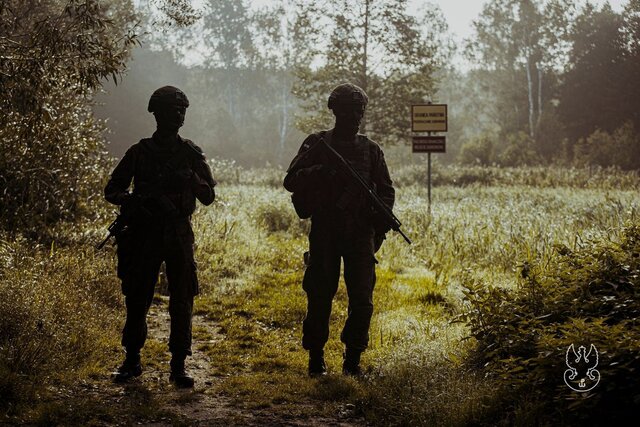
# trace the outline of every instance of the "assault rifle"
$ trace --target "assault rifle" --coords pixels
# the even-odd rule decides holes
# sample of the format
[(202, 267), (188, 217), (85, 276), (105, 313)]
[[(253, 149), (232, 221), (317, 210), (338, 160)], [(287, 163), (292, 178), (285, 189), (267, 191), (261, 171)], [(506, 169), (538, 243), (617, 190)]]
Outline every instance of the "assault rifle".
[(119, 213), (116, 218), (108, 227), (108, 234), (106, 238), (98, 245), (96, 247), (97, 250), (101, 250), (108, 241), (113, 237), (117, 237), (127, 226), (127, 222), (123, 213)]
[(334, 148), (327, 144), (324, 138), (320, 137), (320, 142), (338, 161), (340, 165), (344, 167), (348, 172), (349, 176), (354, 179), (358, 185), (365, 193), (367, 198), (371, 203), (375, 211), (382, 215), (382, 216), (391, 229), (399, 233), (409, 245), (411, 241), (400, 228), (402, 224), (392, 211), (386, 204), (367, 183), (352, 165), (339, 154)]

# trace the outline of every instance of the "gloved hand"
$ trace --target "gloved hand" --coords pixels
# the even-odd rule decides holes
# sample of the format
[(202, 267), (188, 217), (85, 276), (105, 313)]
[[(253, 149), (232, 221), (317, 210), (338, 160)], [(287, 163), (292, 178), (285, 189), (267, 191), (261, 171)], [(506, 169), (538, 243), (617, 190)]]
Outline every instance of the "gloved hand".
[(373, 216), (373, 224), (375, 231), (376, 235), (385, 235), (389, 230), (390, 232), (391, 228), (388, 223), (385, 219), (380, 213), (374, 211)]
[(306, 168), (301, 169), (298, 173), (305, 177), (306, 181), (310, 184), (314, 185), (319, 184), (326, 179), (326, 177), (330, 175), (331, 171), (329, 168), (322, 164), (316, 164)]

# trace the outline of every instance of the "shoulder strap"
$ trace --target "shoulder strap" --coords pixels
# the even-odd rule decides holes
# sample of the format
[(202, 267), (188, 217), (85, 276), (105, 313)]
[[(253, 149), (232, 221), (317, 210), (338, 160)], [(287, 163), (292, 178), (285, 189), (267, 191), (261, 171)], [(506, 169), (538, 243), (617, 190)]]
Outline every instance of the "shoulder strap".
[(329, 145), (331, 145), (333, 133), (333, 129), (329, 129), (331, 130), (324, 131), (324, 135), (323, 135), (325, 142)]
[(180, 137), (179, 137), (185, 144), (186, 146), (190, 148), (192, 154), (195, 155), (198, 160), (206, 158), (205, 157), (205, 156), (202, 149), (195, 144), (191, 140)]

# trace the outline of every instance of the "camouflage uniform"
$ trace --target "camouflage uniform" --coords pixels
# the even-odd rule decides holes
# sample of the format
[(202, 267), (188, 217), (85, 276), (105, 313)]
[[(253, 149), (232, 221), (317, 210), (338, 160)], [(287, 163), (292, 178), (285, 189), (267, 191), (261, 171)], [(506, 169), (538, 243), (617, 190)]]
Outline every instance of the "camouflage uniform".
[(342, 371), (345, 375), (361, 376), (360, 355), (368, 346), (368, 333), (373, 310), (373, 291), (375, 284), (375, 253), (379, 248), (389, 227), (388, 223), (375, 212), (362, 188), (329, 147), (333, 148), (350, 165), (389, 208), (393, 207), (395, 193), (381, 148), (367, 137), (358, 133), (368, 100), (366, 92), (349, 82), (335, 87), (328, 98), (328, 105), (335, 117), (335, 125), (333, 129), (308, 136), (288, 169), (284, 182), (285, 188), (293, 193), (292, 202), (300, 218), (312, 217), (309, 237), (310, 249), (305, 255), (306, 269), (302, 285), (307, 295), (307, 314), (303, 323), (303, 347), (309, 351), (309, 376), (327, 375), (323, 348), (329, 338), (329, 322), (333, 298), (337, 290), (339, 280), (341, 260), (344, 260), (344, 276), (349, 300), (348, 317), (341, 334), (345, 349)]
[[(161, 263), (165, 261), (170, 295), (169, 311), (171, 318), (169, 348), (172, 354), (172, 372), (191, 382), (184, 372), (184, 358), (191, 353), (191, 327), (194, 296), (199, 292), (194, 255), (194, 238), (190, 218), (195, 209), (196, 199), (208, 206), (214, 201), (216, 184), (201, 149), (192, 142), (179, 136), (176, 131), (182, 124), (188, 101), (179, 89), (168, 86), (157, 90), (150, 100), (149, 111), (154, 112), (160, 128), (151, 138), (144, 139), (130, 147), (113, 172), (105, 190), (105, 200), (120, 206), (130, 219), (129, 227), (117, 237), (118, 248), (118, 276), (121, 280), (127, 314), (121, 342), (127, 352), (127, 357), (116, 378), (124, 380), (140, 374), (139, 353), (145, 342), (147, 334), (146, 316), (152, 301)], [(174, 132), (159, 133), (164, 119)], [(169, 116), (162, 116), (161, 108), (168, 108)], [(178, 113), (170, 109), (174, 106), (182, 108)], [(133, 192), (128, 190), (133, 181)]]
[[(341, 339), (347, 348), (362, 351), (367, 348), (369, 326), (373, 311), (373, 291), (376, 279), (375, 264), (376, 238), (380, 239), (387, 230), (377, 219), (363, 193), (350, 189), (349, 178), (332, 168), (333, 161), (324, 151), (317, 151), (313, 157), (305, 156), (305, 152), (318, 143), (322, 136), (344, 159), (348, 161), (375, 190), (388, 206), (393, 207), (395, 194), (381, 147), (362, 134), (350, 142), (334, 141), (330, 131), (311, 135), (304, 141), (298, 155), (292, 162), (284, 182), (285, 188), (293, 193), (306, 192), (313, 201), (311, 230), (309, 236), (310, 247), (303, 284), (308, 300), (307, 314), (303, 324), (303, 347), (308, 350), (322, 349), (329, 337), (329, 320), (333, 298), (338, 288), (341, 259), (344, 259), (344, 276), (349, 299), (348, 317), (341, 334)], [(315, 165), (323, 165), (322, 169), (316, 173), (310, 170)]]
[[(166, 262), (170, 296), (171, 333), (169, 346), (172, 353), (191, 354), (191, 322), (193, 299), (199, 292), (193, 253), (194, 237), (190, 222), (190, 216), (194, 211), (196, 198), (206, 205), (212, 204), (215, 196), (214, 189), (215, 183), (201, 150), (190, 141), (181, 139), (173, 146), (164, 150), (151, 138), (142, 140), (130, 148), (115, 169), (105, 189), (105, 197), (110, 203), (121, 204), (133, 179), (133, 197), (148, 198), (144, 206), (137, 207), (139, 214), (130, 230), (118, 237), (118, 275), (122, 282), (122, 290), (126, 297), (127, 319), (123, 332), (122, 344), (128, 352), (141, 350), (147, 336), (146, 315), (151, 303), (161, 263)], [(164, 174), (171, 176), (171, 171), (164, 171), (168, 162), (173, 163), (172, 170), (190, 170), (197, 174), (199, 183), (193, 187), (189, 183), (163, 182)], [(165, 205), (157, 201), (160, 197), (164, 198)]]

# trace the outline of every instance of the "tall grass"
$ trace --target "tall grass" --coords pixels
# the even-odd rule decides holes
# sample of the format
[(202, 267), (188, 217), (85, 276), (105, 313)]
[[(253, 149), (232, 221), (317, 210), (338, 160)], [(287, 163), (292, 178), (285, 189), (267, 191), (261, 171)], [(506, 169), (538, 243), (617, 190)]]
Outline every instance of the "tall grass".
[(57, 248), (54, 243), (47, 248), (19, 237), (0, 241), (0, 406), (11, 411), (17, 411), (32, 400), (46, 395), (45, 386), (71, 382), (96, 372), (103, 374), (104, 367), (117, 344), (117, 328), (121, 323), (118, 314), (121, 302), (119, 285), (113, 276), (113, 264), (110, 260), (96, 255), (92, 245)]
[[(499, 420), (504, 398), (496, 384), (465, 362), (474, 341), (465, 339), (471, 331), (456, 320), (466, 309), (462, 294), (470, 283), (489, 284), (509, 289), (528, 266), (550, 263), (554, 246), (563, 245), (575, 251), (588, 244), (590, 238), (616, 239), (623, 223), (638, 221), (638, 174), (599, 170), (442, 168), (429, 211), (421, 168), (411, 167), (391, 172), (398, 185), (396, 213), (414, 243), (411, 247), (391, 232), (379, 254), (370, 347), (364, 356), (368, 377), (360, 383), (334, 374), (319, 382), (306, 378), (306, 355), (300, 345), (300, 325), (307, 307), (301, 281), (304, 267), (302, 256), (307, 247), (308, 222), (297, 219), (288, 194), (279, 186), (284, 172), (275, 168), (260, 172), (238, 169), (234, 164), (214, 165), (214, 172), (221, 181), (213, 207), (199, 210), (193, 217), (202, 296), (196, 301), (196, 312), (216, 322), (226, 339), (212, 345), (195, 341), (196, 350), (210, 354), (214, 371), (223, 374), (222, 391), (235, 398), (238, 405), (276, 409), (283, 406), (303, 417), (309, 406), (294, 406), (300, 403), (318, 402), (329, 412), (350, 403), (372, 423), (402, 425), (458, 425)], [(97, 254), (90, 246), (101, 234), (100, 224), (68, 224), (50, 233), (58, 243), (44, 246), (16, 236), (0, 238), (0, 401), (14, 413), (21, 404), (32, 402), (41, 386), (99, 372), (116, 356), (123, 311), (112, 250)], [(327, 358), (333, 373), (340, 368), (342, 348), (338, 335), (346, 317), (347, 295), (342, 284), (334, 304)]]
[[(250, 367), (228, 383), (228, 392), (259, 400), (263, 406), (295, 401), (303, 396), (336, 403), (353, 402), (370, 420), (383, 424), (461, 425), (500, 418), (503, 398), (495, 384), (464, 363), (469, 344), (464, 338), (470, 333), (463, 324), (452, 323), (463, 310), (463, 290), (467, 283), (478, 282), (510, 288), (527, 265), (548, 263), (557, 244), (577, 249), (594, 237), (615, 239), (624, 222), (638, 220), (638, 200), (636, 191), (520, 185), (487, 186), (477, 184), (460, 187), (443, 185), (434, 189), (431, 211), (427, 206), (426, 188), (416, 185), (399, 187), (396, 212), (415, 245), (407, 246), (399, 236), (390, 234), (380, 253), (370, 349), (365, 355), (365, 363), (371, 367), (366, 383), (355, 383), (333, 376), (315, 386), (304, 377), (305, 355), (300, 346), (299, 326), (306, 306), (300, 283), (303, 271), (302, 254), (306, 247), (306, 224), (296, 218), (287, 193), (268, 185), (227, 185), (215, 209), (200, 212), (196, 220), (200, 268), (205, 277), (201, 311), (225, 323), (230, 338), (224, 351), (239, 354)], [(346, 295), (343, 287), (338, 294), (331, 323), (332, 337), (327, 345), (329, 363), (336, 371), (342, 348), (337, 336), (346, 316)], [(280, 383), (263, 388), (272, 376), (278, 376)], [(262, 370), (269, 365), (268, 375)]]

